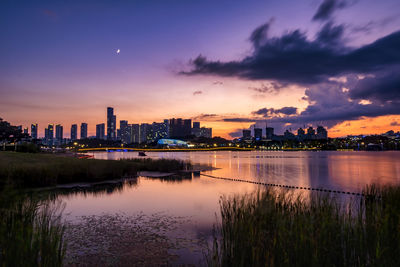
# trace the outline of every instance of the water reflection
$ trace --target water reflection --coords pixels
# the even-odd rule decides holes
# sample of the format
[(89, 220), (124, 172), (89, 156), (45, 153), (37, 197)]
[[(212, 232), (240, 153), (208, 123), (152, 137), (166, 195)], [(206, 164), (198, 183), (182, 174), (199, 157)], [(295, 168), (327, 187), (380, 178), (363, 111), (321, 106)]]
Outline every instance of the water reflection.
[[(400, 184), (400, 152), (274, 152), (238, 152), (220, 151), (218, 152), (145, 152), (151, 158), (173, 158), (189, 161), (196, 165), (204, 165), (217, 168), (204, 173), (214, 176), (276, 184), (327, 189), (354, 192), (360, 192), (365, 185), (373, 183), (384, 184)], [(187, 222), (181, 223), (180, 228), (190, 237), (209, 236), (213, 226), (219, 213), (219, 200), (222, 195), (230, 196), (250, 193), (265, 187), (254, 184), (214, 179), (204, 176), (194, 176), (190, 174), (183, 176), (177, 176), (165, 178), (153, 178), (139, 177), (130, 184), (125, 183), (109, 186), (68, 190), (62, 190), (53, 193), (53, 197), (58, 196), (66, 202), (66, 218), (72, 220), (80, 216), (111, 214), (122, 212), (126, 214), (144, 213), (149, 215), (161, 212), (174, 216), (189, 218)], [(93, 154), (95, 158), (108, 159), (133, 158), (137, 157), (137, 153), (124, 152), (98, 152)], [(190, 252), (181, 252), (182, 265), (193, 263), (192, 258), (198, 260), (202, 255), (193, 256)], [(315, 193), (307, 190), (296, 190), (307, 197)]]

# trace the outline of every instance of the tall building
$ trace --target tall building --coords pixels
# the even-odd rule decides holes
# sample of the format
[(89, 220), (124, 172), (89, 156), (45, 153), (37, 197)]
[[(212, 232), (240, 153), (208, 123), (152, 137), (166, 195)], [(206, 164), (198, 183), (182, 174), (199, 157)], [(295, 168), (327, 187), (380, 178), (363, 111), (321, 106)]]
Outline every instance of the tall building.
[(317, 129), (317, 133), (316, 138), (319, 139), (325, 139), (329, 138), (327, 136), (328, 134), (326, 129), (322, 126), (318, 126)]
[(59, 124), (57, 124), (56, 127), (56, 139), (59, 143), (62, 142), (63, 138), (63, 126)]
[(29, 134), (28, 131), (28, 127), (27, 127), (23, 129), (23, 133), (25, 134)]
[(262, 129), (260, 128), (254, 128), (254, 136), (255, 140), (258, 140), (256, 141), (262, 140)]
[(53, 140), (54, 138), (54, 126), (53, 124), (49, 124), (47, 129), (48, 131), (48, 138), (46, 139), (50, 140)]
[(99, 124), (97, 124), (96, 127), (96, 139), (99, 139), (104, 140), (105, 138), (105, 124), (103, 123)]
[(147, 143), (150, 138), (151, 140), (151, 135), (152, 131), (151, 129), (151, 125), (147, 123), (142, 123), (141, 125), (140, 123), (139, 136), (139, 143)]
[(185, 119), (183, 122), (183, 137), (186, 137), (191, 135), (192, 123), (191, 119)]
[(32, 139), (37, 139), (38, 137), (38, 124), (31, 124), (31, 135)]
[(115, 140), (116, 138), (116, 117), (114, 114), (114, 109), (111, 107), (107, 107), (107, 140)]
[(173, 118), (169, 120), (169, 136), (173, 138), (180, 138), (190, 136), (192, 133), (192, 126), (191, 119), (188, 119), (182, 120), (182, 118), (176, 118), (178, 119)]
[(274, 128), (266, 126), (266, 139), (268, 140), (272, 140), (274, 135)]
[(251, 139), (251, 130), (248, 130), (246, 129), (242, 131), (243, 137), (243, 139)]
[(191, 135), (194, 135), (196, 137), (200, 137), (201, 135), (200, 122), (193, 122), (193, 126), (191, 131)]
[(159, 123), (153, 122), (152, 127), (152, 132), (151, 141), (156, 141), (160, 139), (167, 138), (168, 138), (168, 123), (164, 121), (165, 122)]
[(129, 144), (131, 141), (131, 130), (129, 126), (128, 125), (128, 121), (124, 120), (120, 120), (120, 138), (122, 143), (125, 144)]
[(77, 124), (72, 124), (71, 127), (71, 141), (77, 140), (78, 135), (77, 132)]
[(140, 132), (140, 128), (139, 124), (133, 124), (129, 125), (130, 132), (130, 136), (131, 138), (130, 143), (140, 143), (140, 138), (139, 140)]
[(88, 134), (88, 124), (86, 123), (81, 123), (81, 130), (80, 139), (86, 139), (88, 135), (87, 132)]

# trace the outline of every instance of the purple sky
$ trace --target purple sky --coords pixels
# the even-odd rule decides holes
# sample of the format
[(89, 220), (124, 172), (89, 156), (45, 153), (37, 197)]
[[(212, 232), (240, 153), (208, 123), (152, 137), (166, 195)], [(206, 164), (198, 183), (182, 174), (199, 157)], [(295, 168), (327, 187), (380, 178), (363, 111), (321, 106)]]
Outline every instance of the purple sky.
[[(341, 25), (344, 32), (330, 52), (342, 47), (349, 50), (361, 48), (400, 29), (400, 1), (324, 1), (335, 6), (315, 18), (323, 1), (112, 1), (3, 1), (0, 11), (0, 116), (14, 124), (28, 125), (38, 122), (41, 135), (47, 123), (62, 123), (67, 134), (72, 123), (88, 122), (90, 135), (94, 133), (96, 123), (104, 122), (106, 106), (113, 106), (117, 114), (117, 120), (126, 119), (131, 123), (159, 121), (165, 118), (176, 117), (199, 118), (203, 124), (213, 127), (217, 135), (228, 137), (231, 132), (248, 127), (255, 122), (269, 120), (282, 130), (288, 127), (317, 122), (329, 127), (338, 135), (366, 131), (359, 122), (366, 119), (375, 119), (370, 132), (393, 128), (393, 122), (399, 121), (400, 110), (375, 95), (367, 94), (360, 81), (350, 82), (328, 86), (326, 81), (350, 75), (366, 75), (375, 81), (380, 74), (386, 82), (389, 73), (397, 76), (399, 62), (395, 61), (388, 66), (379, 62), (372, 66), (344, 69), (342, 65), (337, 71), (323, 73), (325, 78), (311, 83), (309, 79), (294, 77), (290, 74), (278, 75), (261, 66), (261, 77), (243, 75), (242, 70), (225, 73), (228, 62), (238, 62), (247, 57), (256, 55), (254, 42), (249, 39), (256, 28), (268, 22), (268, 28), (260, 40), (262, 47), (272, 38), (279, 38), (297, 29), (301, 30), (307, 40), (312, 41), (326, 24)], [(373, 103), (366, 108), (351, 104), (355, 114), (341, 114), (342, 109), (349, 110), (351, 105), (332, 107), (338, 115), (333, 118), (321, 117), (316, 121), (307, 121), (307, 107), (320, 108), (319, 114), (324, 114), (333, 103), (322, 100), (318, 93), (330, 92), (333, 98), (347, 100), (346, 96), (338, 94), (338, 89), (349, 85), (349, 96), (353, 101), (367, 100)], [(255, 112), (264, 108), (278, 110), (284, 107), (297, 107), (297, 114), (269, 113), (265, 116)], [(209, 69), (209, 65), (200, 65), (191, 64), (200, 54), (206, 58), (205, 64), (219, 62), (224, 69)], [(268, 90), (271, 84), (279, 84), (279, 90), (274, 89)], [(354, 121), (356, 126), (345, 129), (349, 121)], [(397, 102), (399, 94), (394, 93), (390, 98)], [(276, 69), (285, 71), (286, 67), (277, 64)], [(400, 53), (398, 48), (392, 51), (388, 48), (388, 53)], [(385, 110), (377, 110), (378, 105), (385, 106)], [(179, 74), (182, 70), (191, 74), (185, 75)], [(292, 68), (291, 73), (297, 72), (296, 68)], [(215, 116), (201, 116), (211, 113)], [(382, 84), (376, 83), (378, 89)]]

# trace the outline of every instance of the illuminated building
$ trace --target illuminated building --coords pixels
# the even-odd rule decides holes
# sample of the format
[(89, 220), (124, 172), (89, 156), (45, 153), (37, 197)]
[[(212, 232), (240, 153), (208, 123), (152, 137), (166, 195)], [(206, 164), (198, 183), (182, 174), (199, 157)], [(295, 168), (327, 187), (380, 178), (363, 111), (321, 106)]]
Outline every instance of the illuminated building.
[(114, 109), (111, 107), (107, 107), (107, 140), (115, 140), (116, 138), (116, 117), (114, 114)]
[(31, 124), (31, 135), (32, 139), (37, 139), (38, 137), (38, 124)]
[(258, 140), (256, 141), (262, 140), (262, 129), (260, 128), (254, 128), (254, 136), (255, 140)]

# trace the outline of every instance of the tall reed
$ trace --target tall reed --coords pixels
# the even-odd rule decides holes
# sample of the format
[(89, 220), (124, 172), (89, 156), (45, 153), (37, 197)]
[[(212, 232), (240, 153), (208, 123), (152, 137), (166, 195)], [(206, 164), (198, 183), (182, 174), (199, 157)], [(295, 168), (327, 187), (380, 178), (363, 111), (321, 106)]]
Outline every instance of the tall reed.
[(314, 194), (307, 198), (303, 198), (286, 191), (276, 191), (269, 189), (255, 194), (221, 199), (221, 223), (216, 227), (214, 235), (214, 243), (207, 256), (209, 266), (400, 266), (400, 187), (388, 186), (384, 187), (370, 186), (363, 191), (368, 197), (344, 201), (335, 198), (331, 195)]
[[(0, 199), (0, 266), (61, 266), (64, 258), (66, 246), (63, 238), (65, 229), (61, 219), (61, 213), (64, 207), (59, 203), (44, 203), (38, 200), (17, 196), (11, 196), (2, 192)], [(8, 195), (6, 199), (3, 195)]]

